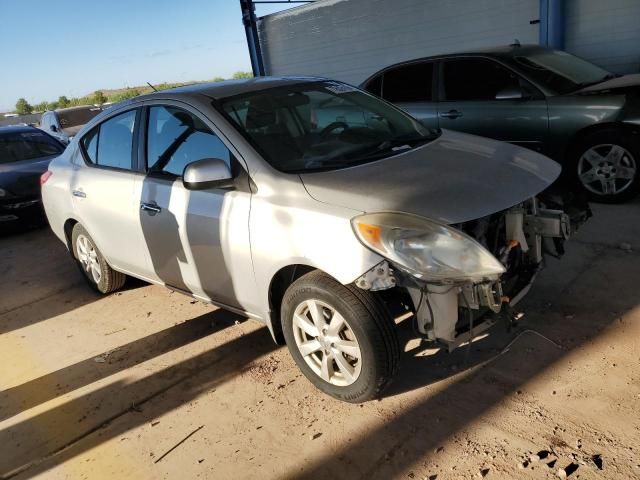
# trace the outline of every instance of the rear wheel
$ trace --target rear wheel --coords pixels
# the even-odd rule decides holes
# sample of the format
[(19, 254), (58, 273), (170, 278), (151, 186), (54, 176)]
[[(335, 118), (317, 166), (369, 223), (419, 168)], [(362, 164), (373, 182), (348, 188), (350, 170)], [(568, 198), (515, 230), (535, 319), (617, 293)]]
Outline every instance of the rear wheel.
[(95, 289), (101, 293), (106, 294), (116, 291), (124, 285), (127, 276), (122, 273), (113, 270), (108, 264), (96, 246), (93, 240), (85, 229), (80, 224), (76, 224), (73, 229), (72, 234), (72, 243), (73, 255), (79, 267), (88, 283)]
[(629, 200), (637, 194), (640, 188), (640, 182), (638, 171), (640, 164), (640, 147), (635, 139), (620, 132), (609, 130), (594, 133), (580, 141), (573, 150), (572, 159), (572, 168), (578, 183), (587, 193), (592, 201), (607, 203), (619, 203)]
[(284, 335), (291, 355), (306, 377), (320, 390), (340, 400), (357, 403), (374, 398), (382, 392), (397, 371), (399, 356), (399, 346), (393, 322), (383, 306), (372, 294), (352, 286), (345, 286), (320, 271), (313, 271), (301, 277), (289, 287), (284, 296), (281, 312)]

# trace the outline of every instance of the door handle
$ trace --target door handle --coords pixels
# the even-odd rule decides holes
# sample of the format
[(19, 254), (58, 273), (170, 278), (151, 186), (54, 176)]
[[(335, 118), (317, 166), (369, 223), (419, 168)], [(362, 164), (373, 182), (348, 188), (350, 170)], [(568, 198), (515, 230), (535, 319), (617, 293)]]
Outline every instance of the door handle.
[(78, 198), (86, 198), (86, 193), (81, 190), (73, 190), (72, 193), (72, 195)]
[(156, 204), (142, 203), (141, 202), (140, 209), (147, 212), (151, 215), (154, 215), (161, 212), (161, 207), (157, 206)]
[(459, 117), (463, 116), (463, 113), (457, 110), (451, 110), (449, 111), (440, 113), (440, 117), (444, 118), (455, 119)]

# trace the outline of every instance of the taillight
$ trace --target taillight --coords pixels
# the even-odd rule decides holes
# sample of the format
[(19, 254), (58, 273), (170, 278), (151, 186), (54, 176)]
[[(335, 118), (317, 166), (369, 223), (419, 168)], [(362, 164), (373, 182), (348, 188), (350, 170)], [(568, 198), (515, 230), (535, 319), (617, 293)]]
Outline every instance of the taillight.
[(43, 186), (51, 176), (52, 176), (53, 172), (49, 170), (45, 171), (40, 177), (40, 185)]

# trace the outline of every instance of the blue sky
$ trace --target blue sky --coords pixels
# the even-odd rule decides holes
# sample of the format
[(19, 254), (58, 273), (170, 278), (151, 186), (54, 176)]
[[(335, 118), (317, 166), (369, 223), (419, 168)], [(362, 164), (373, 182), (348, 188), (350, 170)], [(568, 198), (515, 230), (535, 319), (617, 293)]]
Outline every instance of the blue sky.
[[(0, 70), (0, 112), (14, 109), (17, 98), (24, 97), (32, 104), (45, 100), (51, 101), (62, 95), (69, 97), (83, 96), (98, 89), (118, 88), (143, 84), (208, 79), (217, 76), (226, 77), (239, 70), (251, 71), (238, 0), (16, 0), (0, 0), (0, 56), (2, 63)], [(275, 5), (257, 5), (257, 15), (263, 15), (286, 7)]]

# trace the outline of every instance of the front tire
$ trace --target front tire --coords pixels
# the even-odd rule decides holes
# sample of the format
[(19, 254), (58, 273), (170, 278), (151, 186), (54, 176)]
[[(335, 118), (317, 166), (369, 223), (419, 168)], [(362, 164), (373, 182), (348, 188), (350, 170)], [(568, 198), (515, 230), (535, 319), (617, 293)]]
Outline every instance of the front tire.
[(321, 271), (313, 271), (299, 278), (289, 287), (284, 296), (281, 309), (283, 330), (287, 345), (294, 360), (305, 376), (320, 390), (337, 399), (353, 403), (360, 403), (376, 397), (386, 388), (398, 369), (399, 347), (394, 324), (383, 305), (369, 292), (361, 290), (353, 286), (344, 286)]
[(126, 280), (126, 275), (120, 272), (113, 270), (108, 264), (98, 249), (93, 240), (86, 230), (80, 224), (76, 224), (73, 229), (72, 234), (72, 252), (78, 266), (91, 287), (103, 294), (109, 294), (121, 288), (124, 284)]
[(572, 150), (571, 155), (570, 168), (576, 182), (589, 196), (592, 201), (604, 203), (621, 203), (629, 200), (635, 196), (640, 189), (640, 177), (638, 169), (640, 165), (640, 145), (637, 139), (616, 130), (604, 130), (592, 134), (578, 141)]

